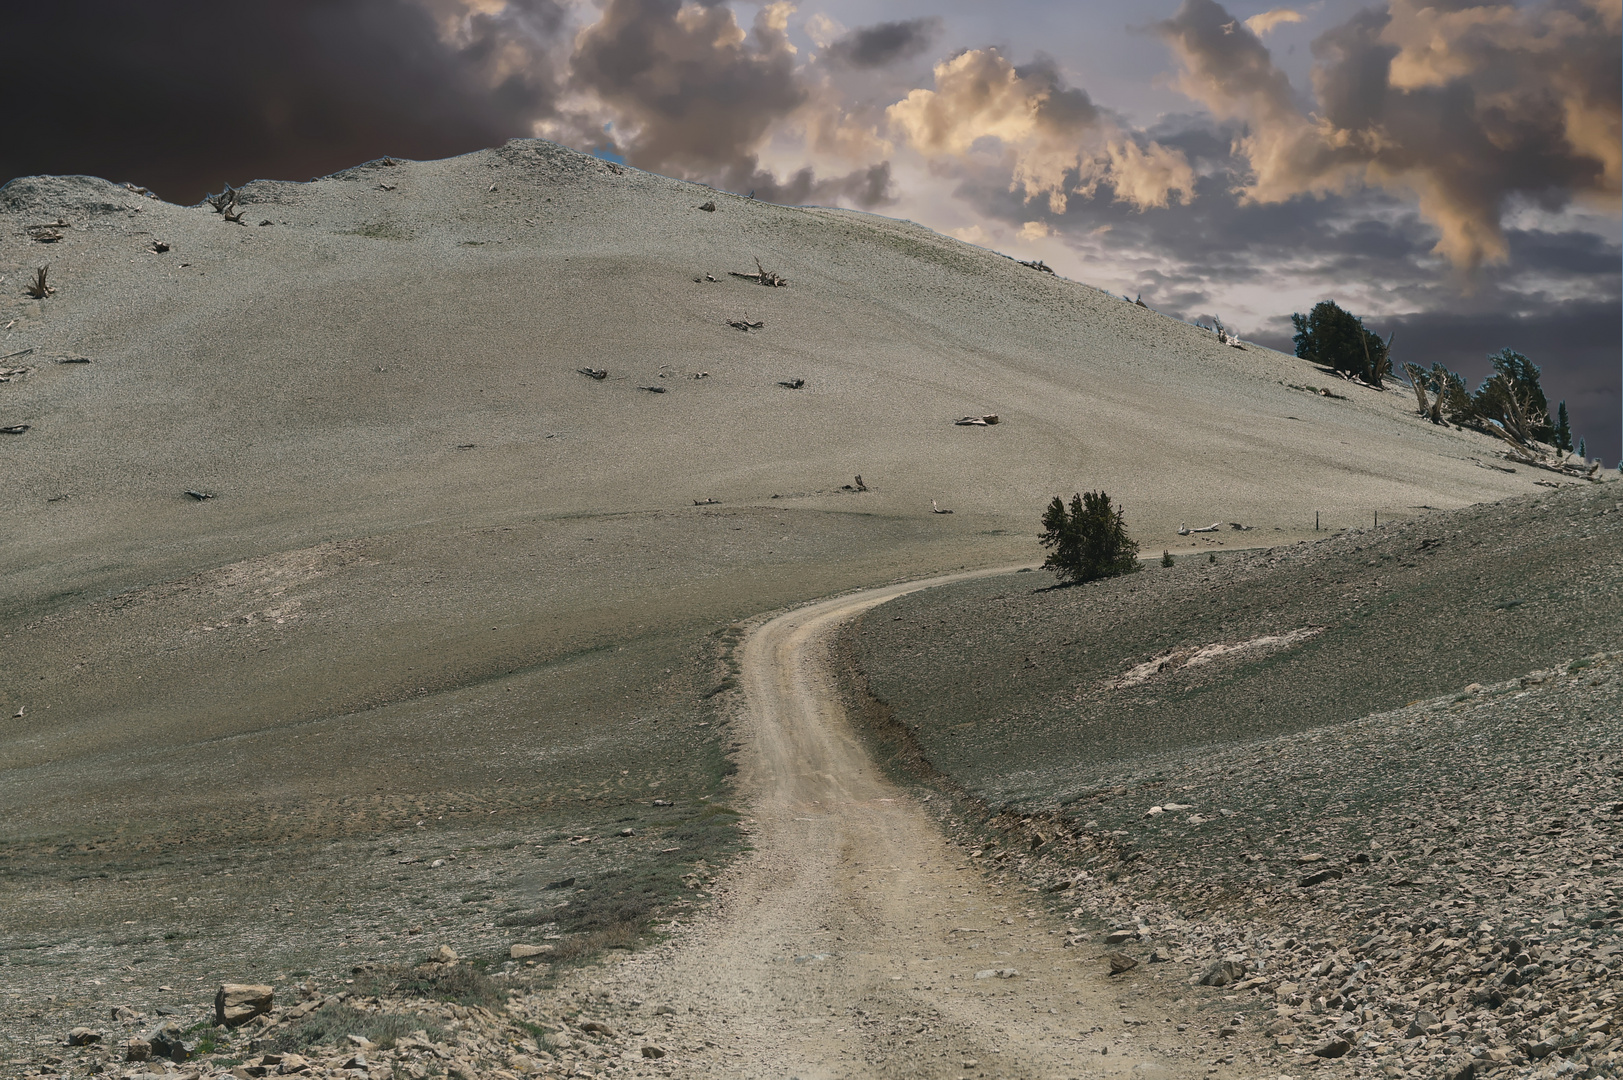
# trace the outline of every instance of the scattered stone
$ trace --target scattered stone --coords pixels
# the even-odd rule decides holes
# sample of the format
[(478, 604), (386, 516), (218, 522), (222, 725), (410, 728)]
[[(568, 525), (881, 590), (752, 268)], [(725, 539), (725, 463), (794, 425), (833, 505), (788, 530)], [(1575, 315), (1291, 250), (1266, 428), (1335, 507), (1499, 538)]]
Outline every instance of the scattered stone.
[(555, 948), (549, 945), (514, 944), (510, 946), (509, 953), (511, 959), (524, 959), (551, 953)]
[(1012, 968), (1004, 968), (1000, 969), (987, 969), (977, 972), (975, 976), (976, 980), (990, 978), (1013, 978), (1019, 975), (1018, 969)]
[(585, 1033), (599, 1034), (608, 1037), (614, 1037), (618, 1032), (605, 1022), (587, 1020), (578, 1025), (579, 1030)]
[(645, 1045), (641, 1047), (641, 1054), (644, 1059), (659, 1059), (666, 1056), (666, 1051), (662, 1048), (655, 1045)]
[(68, 1046), (85, 1046), (102, 1042), (102, 1034), (95, 1029), (81, 1026), (70, 1030), (67, 1037)]
[(1225, 987), (1238, 982), (1244, 978), (1248, 970), (1248, 965), (1243, 961), (1226, 958), (1211, 964), (1198, 981), (1198, 985), (1217, 987)]
[(1351, 1043), (1342, 1037), (1332, 1037), (1313, 1050), (1312, 1054), (1317, 1057), (1330, 1059), (1339, 1058), (1347, 1054), (1352, 1048)]
[(1137, 967), (1139, 963), (1136, 959), (1119, 952), (1114, 952), (1105, 955), (1104, 959), (1108, 962), (1111, 975), (1119, 975), (1127, 972)]
[(434, 962), (449, 966), (456, 964), (459, 960), (459, 956), (452, 948), (447, 945), (441, 945), (436, 952), (432, 960)]
[(126, 1006), (115, 1006), (111, 1011), (112, 1019), (118, 1022), (131, 1022), (139, 1019), (140, 1013)]
[(235, 1028), (258, 1016), (270, 1012), (273, 1003), (274, 989), (271, 985), (254, 984), (224, 983), (218, 988), (215, 997), (215, 1022), (230, 1028)]
[(126, 1061), (133, 1062), (144, 1062), (149, 1060), (152, 1056), (153, 1049), (152, 1045), (148, 1040), (139, 1038), (132, 1038), (125, 1043)]
[(1112, 932), (1104, 937), (1104, 943), (1108, 945), (1116, 945), (1136, 940), (1140, 937), (1136, 930), (1126, 929), (1121, 929)]
[(189, 1052), (183, 1043), (183, 1034), (179, 1025), (172, 1021), (166, 1021), (155, 1028), (147, 1035), (151, 1056), (159, 1058), (167, 1058), (177, 1063), (186, 1061), (189, 1056)]

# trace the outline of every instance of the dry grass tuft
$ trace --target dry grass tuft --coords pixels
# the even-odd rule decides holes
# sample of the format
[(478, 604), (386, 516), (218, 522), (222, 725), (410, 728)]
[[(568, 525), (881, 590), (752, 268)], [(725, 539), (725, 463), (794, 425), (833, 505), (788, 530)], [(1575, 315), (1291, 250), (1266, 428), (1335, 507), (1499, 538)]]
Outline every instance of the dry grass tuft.
[(48, 280), (49, 263), (37, 269), (34, 281), (27, 285), (25, 289), (27, 295), (35, 299), (44, 299), (56, 291), (54, 287), (48, 285)]

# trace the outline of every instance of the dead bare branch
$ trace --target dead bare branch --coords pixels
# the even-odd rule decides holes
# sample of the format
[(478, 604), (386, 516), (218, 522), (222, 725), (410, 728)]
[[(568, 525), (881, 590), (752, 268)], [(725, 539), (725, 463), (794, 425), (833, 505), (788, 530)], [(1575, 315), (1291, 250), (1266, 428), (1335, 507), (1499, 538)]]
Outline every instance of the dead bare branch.
[(48, 285), (47, 280), (49, 268), (49, 263), (36, 270), (35, 280), (25, 287), (26, 294), (35, 299), (44, 299), (56, 291), (54, 287)]
[(756, 260), (757, 268), (757, 273), (735, 272), (729, 272), (730, 276), (755, 281), (759, 284), (769, 287), (787, 287), (788, 281), (776, 272), (766, 271), (757, 256)]

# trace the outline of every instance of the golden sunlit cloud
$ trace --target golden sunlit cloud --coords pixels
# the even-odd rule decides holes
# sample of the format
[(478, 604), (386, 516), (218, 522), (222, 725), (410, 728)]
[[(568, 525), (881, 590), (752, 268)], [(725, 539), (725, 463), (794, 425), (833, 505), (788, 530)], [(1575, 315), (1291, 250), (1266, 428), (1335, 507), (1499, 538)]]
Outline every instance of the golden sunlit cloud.
[(1173, 197), (1190, 198), (1194, 185), (1193, 173), (1181, 152), (1151, 143), (1146, 151), (1105, 116), (1080, 89), (1066, 88), (1051, 64), (1035, 64), (1019, 70), (995, 49), (969, 50), (934, 66), (935, 89), (916, 89), (887, 110), (888, 118), (904, 140), (917, 151), (931, 158), (968, 158), (991, 139), (1010, 160), (1011, 190), (1024, 190), (1028, 201), (1045, 196), (1052, 213), (1064, 214), (1070, 194), (1093, 195), (1101, 183), (1113, 186), (1115, 198), (1141, 209), (1166, 205)]
[(1216, 0), (1186, 0), (1177, 15), (1156, 27), (1182, 63), (1181, 89), (1223, 118), (1242, 120), (1247, 128), (1233, 148), (1251, 167), (1241, 191), (1247, 201), (1266, 203), (1337, 190), (1360, 180), (1414, 193), (1421, 211), (1442, 233), (1435, 249), (1458, 266), (1469, 268), (1509, 256), (1500, 221), (1515, 199), (1545, 199), (1554, 193), (1588, 199), (1617, 211), (1623, 136), (1618, 89), (1623, 53), (1616, 30), (1618, 4), (1605, 0), (1521, 8), (1505, 2), (1444, 11), (1420, 0), (1398, 0), (1322, 35), (1315, 43), (1314, 87), (1319, 108), (1310, 115), (1299, 107), (1289, 82), (1252, 29), (1239, 27)]

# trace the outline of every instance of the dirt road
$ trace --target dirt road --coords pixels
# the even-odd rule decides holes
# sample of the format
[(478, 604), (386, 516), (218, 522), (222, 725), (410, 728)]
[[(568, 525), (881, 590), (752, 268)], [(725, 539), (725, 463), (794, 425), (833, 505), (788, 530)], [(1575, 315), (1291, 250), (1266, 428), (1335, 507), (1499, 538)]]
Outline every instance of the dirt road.
[(645, 1014), (664, 1004), (677, 1011), (650, 1019), (644, 1036), (670, 1052), (657, 1069), (664, 1075), (762, 1077), (1035, 1077), (1221, 1075), (1178, 1029), (1180, 981), (1160, 981), (1147, 965), (1116, 981), (1106, 976), (1100, 947), (1064, 948), (1061, 927), (1036, 907), (1034, 894), (991, 884), (947, 841), (919, 804), (880, 774), (846, 723), (826, 657), (833, 630), (860, 612), (902, 594), (974, 575), (954, 575), (832, 599), (776, 617), (755, 630), (743, 648), (742, 788), (753, 820), (754, 851), (721, 877), (713, 910), (666, 945), (593, 977), (596, 990), (621, 1002), (641, 1000)]

